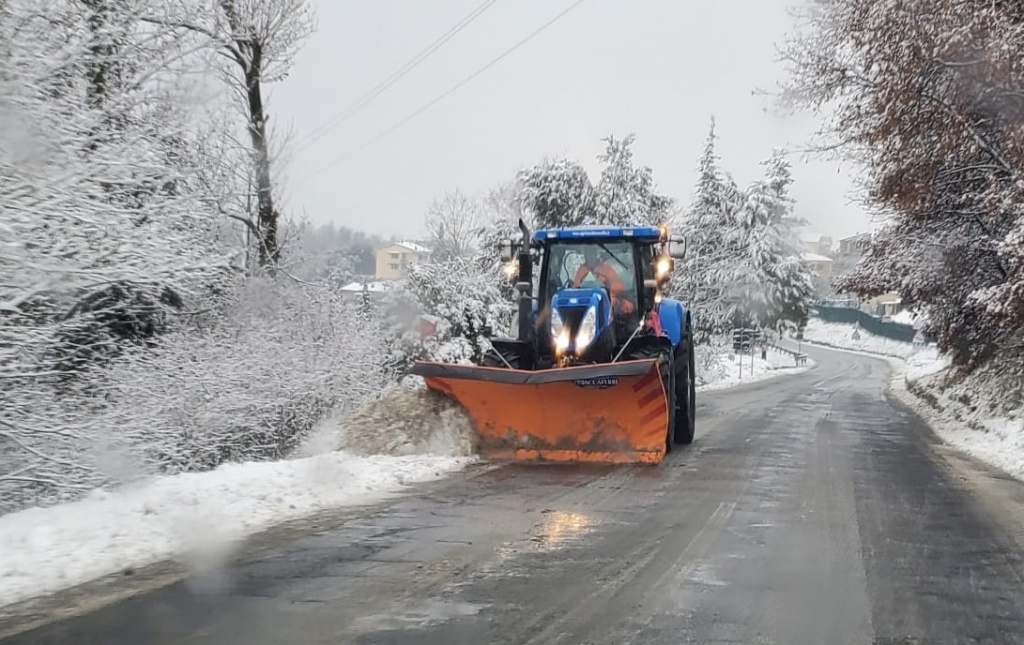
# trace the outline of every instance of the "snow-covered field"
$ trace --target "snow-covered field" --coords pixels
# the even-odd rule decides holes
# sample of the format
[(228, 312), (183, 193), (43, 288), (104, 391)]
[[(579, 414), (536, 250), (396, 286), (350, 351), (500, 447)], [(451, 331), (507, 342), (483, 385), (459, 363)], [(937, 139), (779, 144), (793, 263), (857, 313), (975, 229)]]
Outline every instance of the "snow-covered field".
[[(473, 462), (466, 420), (439, 398), (419, 391), (399, 388), (340, 426), (331, 422), (322, 423), (296, 458), (282, 461), (228, 464), (211, 471), (153, 478), (113, 491), (97, 490), (81, 501), (0, 516), (0, 588), (0, 606), (52, 593), (122, 571), (172, 559), (201, 570), (230, 556), (246, 537), (280, 524), (327, 510), (371, 504), (407, 490), (413, 484), (441, 478)], [(742, 371), (735, 355), (723, 350), (706, 356), (702, 391), (721, 389), (806, 370), (808, 366), (795, 367), (792, 357), (772, 351), (764, 361), (757, 357), (743, 356)]]
[(859, 339), (853, 339), (853, 326), (812, 320), (803, 335), (806, 341), (840, 348), (887, 356), (894, 368), (892, 392), (925, 419), (943, 441), (1024, 481), (1024, 410), (1006, 415), (992, 413), (984, 403), (985, 397), (979, 386), (969, 380), (944, 388), (938, 387), (950, 368), (948, 358), (940, 355), (933, 347), (916, 348), (912, 345), (874, 336), (859, 329)]

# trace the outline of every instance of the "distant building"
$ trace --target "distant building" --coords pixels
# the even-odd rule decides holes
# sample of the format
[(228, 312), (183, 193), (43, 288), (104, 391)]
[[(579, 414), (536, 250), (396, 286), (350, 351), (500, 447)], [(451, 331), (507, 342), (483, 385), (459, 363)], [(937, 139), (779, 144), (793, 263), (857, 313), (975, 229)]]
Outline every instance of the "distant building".
[(361, 301), (363, 297), (368, 297), (372, 301), (376, 302), (381, 300), (391, 285), (387, 282), (380, 281), (368, 282), (357, 282), (350, 283), (339, 289), (347, 300)]
[(413, 242), (398, 242), (383, 247), (376, 252), (376, 270), (375, 277), (379, 280), (395, 280), (402, 277), (406, 269), (410, 266), (429, 262), (431, 253), (430, 249)]
[(868, 249), (872, 239), (871, 233), (861, 233), (856, 235), (845, 238), (839, 240), (838, 256), (842, 258), (851, 257), (860, 257), (864, 255)]
[(833, 239), (828, 236), (813, 234), (802, 235), (800, 239), (804, 252), (829, 257), (833, 256)]
[(832, 276), (834, 263), (833, 259), (827, 256), (815, 253), (806, 252), (801, 255), (801, 261), (806, 265), (817, 275), (824, 278), (828, 278)]

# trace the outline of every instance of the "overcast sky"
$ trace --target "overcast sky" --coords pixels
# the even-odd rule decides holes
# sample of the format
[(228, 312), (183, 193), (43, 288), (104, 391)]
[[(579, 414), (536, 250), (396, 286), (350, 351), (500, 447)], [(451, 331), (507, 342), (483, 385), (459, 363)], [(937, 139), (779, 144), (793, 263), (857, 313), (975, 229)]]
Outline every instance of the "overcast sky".
[[(688, 204), (696, 178), (696, 167), (712, 114), (716, 118), (721, 163), (743, 186), (759, 178), (759, 163), (775, 147), (803, 144), (816, 125), (810, 116), (783, 119), (773, 112), (770, 100), (751, 94), (757, 88), (774, 89), (784, 72), (774, 49), (794, 26), (786, 9), (799, 0), (585, 0), (560, 20), (451, 95), (370, 146), (364, 144), (448, 90), (575, 2), (571, 0), (499, 0), (415, 69), (358, 112), (316, 137), (308, 137), (316, 128), (340, 114), (481, 5), (484, 0), (312, 0), (319, 28), (302, 50), (290, 77), (270, 89), (271, 110), (278, 128), (289, 126), (297, 140), (287, 160), (286, 208), (317, 223), (331, 222), (385, 235), (414, 236), (420, 233), (423, 213), (432, 198), (457, 187), (473, 195), (511, 178), (517, 169), (540, 162), (545, 155), (564, 155), (581, 161), (596, 179), (602, 136), (636, 133), (636, 160), (652, 168), (658, 187)], [(834, 163), (793, 156), (797, 212), (811, 222), (810, 230), (839, 237), (869, 229), (868, 219), (851, 199), (847, 170)]]

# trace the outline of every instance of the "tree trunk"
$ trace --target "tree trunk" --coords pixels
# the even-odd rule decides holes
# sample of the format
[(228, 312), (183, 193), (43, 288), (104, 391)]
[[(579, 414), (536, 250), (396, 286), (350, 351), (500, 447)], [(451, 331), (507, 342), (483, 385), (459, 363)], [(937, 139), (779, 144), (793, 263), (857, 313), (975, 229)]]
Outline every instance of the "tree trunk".
[(99, 109), (104, 106), (109, 96), (112, 71), (113, 59), (115, 52), (111, 38), (109, 20), (111, 10), (106, 0), (83, 0), (83, 4), (89, 11), (87, 22), (91, 38), (90, 52), (87, 71), (88, 80), (87, 95), (89, 104), (92, 108)]
[(266, 119), (262, 98), (261, 76), (262, 72), (262, 48), (259, 42), (249, 42), (250, 58), (249, 64), (244, 71), (248, 109), (248, 126), (251, 138), (256, 172), (257, 190), (258, 227), (260, 232), (259, 249), (259, 262), (262, 267), (272, 267), (278, 263), (280, 256), (278, 244), (278, 214), (273, 205), (272, 186), (268, 146), (266, 132)]

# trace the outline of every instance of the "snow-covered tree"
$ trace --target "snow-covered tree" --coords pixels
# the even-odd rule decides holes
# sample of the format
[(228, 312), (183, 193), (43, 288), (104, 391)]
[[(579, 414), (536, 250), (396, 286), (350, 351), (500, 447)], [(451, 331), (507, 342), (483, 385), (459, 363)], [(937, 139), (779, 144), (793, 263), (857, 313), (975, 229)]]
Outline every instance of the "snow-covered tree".
[(274, 183), (274, 158), (269, 129), (269, 113), (265, 87), (286, 77), (301, 46), (314, 30), (315, 20), (307, 0), (155, 0), (144, 16), (149, 23), (174, 30), (183, 37), (215, 53), (221, 77), (234, 94), (244, 123), (243, 131), (249, 142), (245, 154), (249, 162), (246, 174), (251, 187), (249, 194), (255, 198), (255, 213), (250, 208), (242, 215), (234, 214), (250, 231), (260, 267), (272, 268), (280, 260), (279, 239), (280, 213), (276, 205), (279, 190)]
[(446, 191), (442, 197), (434, 199), (428, 209), (425, 221), (432, 258), (439, 261), (443, 261), (458, 257), (468, 257), (479, 245), (478, 237), (480, 230), (480, 206), (459, 190)]
[(697, 187), (691, 205), (679, 224), (678, 231), (687, 241), (687, 253), (685, 259), (677, 262), (670, 288), (672, 295), (681, 298), (695, 313), (695, 326), (701, 341), (705, 341), (712, 335), (723, 333), (732, 326), (742, 292), (737, 283), (743, 273), (746, 241), (740, 218), (740, 212), (744, 199), (743, 194), (732, 178), (721, 170), (715, 146), (717, 137), (713, 121), (699, 162)]
[[(422, 358), (459, 362), (478, 361), (489, 347), (488, 338), (495, 336), (503, 336), (510, 325), (512, 304), (499, 288), (498, 276), (484, 269), (472, 258), (455, 257), (446, 261), (413, 266), (394, 290), (388, 293), (384, 307), (388, 351), (384, 357), (384, 363), (391, 372), (399, 376), (404, 375), (413, 360)], [(424, 340), (420, 335), (420, 316), (428, 316), (437, 323), (436, 333)]]
[(785, 54), (793, 75), (786, 95), (794, 105), (828, 109), (833, 116), (823, 124), (824, 146), (841, 150), (863, 168), (869, 208), (891, 214), (890, 224), (878, 234), (862, 264), (838, 287), (869, 296), (895, 289), (907, 306), (927, 308), (941, 347), (951, 351), (957, 365), (975, 368), (997, 355), (1019, 357), (1019, 339), (1024, 327), (1024, 254), (1021, 250), (1024, 189), (1020, 174), (1024, 164), (1024, 28), (1018, 4), (1003, 2), (980, 3), (957, 0), (837, 0), (807, 7), (805, 31), (792, 39)]
[(639, 167), (635, 165), (634, 156), (631, 147), (635, 140), (635, 135), (631, 133), (621, 140), (613, 136), (605, 137), (606, 149), (598, 158), (604, 165), (599, 182), (595, 189), (594, 205), (596, 218), (599, 223), (624, 226), (659, 225), (667, 221), (674, 202), (672, 198), (656, 192), (651, 168), (646, 166)]
[(799, 327), (807, 318), (814, 291), (810, 270), (800, 259), (801, 251), (796, 227), (799, 223), (793, 215), (793, 201), (789, 194), (792, 178), (789, 164), (781, 151), (777, 151), (761, 165), (765, 167), (765, 177), (751, 186), (747, 191), (744, 206), (740, 213), (741, 228), (746, 239), (745, 267), (736, 278), (744, 294), (739, 306), (737, 323), (762, 327)]
[(521, 186), (524, 204), (531, 211), (534, 225), (540, 228), (553, 228), (577, 226), (593, 222), (595, 201), (594, 189), (584, 167), (577, 162), (562, 158), (546, 161), (536, 166), (521, 171), (518, 175), (518, 180)]
[(81, 376), (130, 349), (150, 344), (189, 299), (225, 281), (230, 261), (217, 245), (219, 216), (210, 210), (195, 161), (186, 93), (173, 74), (184, 53), (172, 31), (145, 26), (133, 2), (8, 0), (0, 13), (0, 125), (0, 319), (0, 482), (21, 489), (72, 493), (87, 480), (88, 462), (79, 458), (82, 446), (94, 440), (86, 426), (71, 422), (72, 412), (89, 407), (90, 380)]

